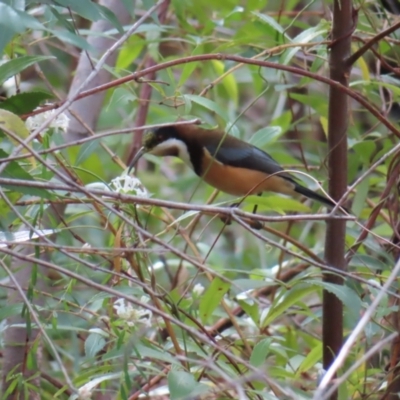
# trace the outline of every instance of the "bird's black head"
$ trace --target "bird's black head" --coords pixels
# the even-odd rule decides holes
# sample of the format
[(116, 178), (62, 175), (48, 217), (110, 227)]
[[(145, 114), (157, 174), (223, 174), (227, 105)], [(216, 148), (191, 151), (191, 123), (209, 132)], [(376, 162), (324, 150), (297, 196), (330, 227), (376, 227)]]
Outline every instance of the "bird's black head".
[(177, 140), (181, 140), (179, 133), (174, 126), (168, 126), (149, 131), (144, 134), (142, 142), (145, 152), (149, 152), (158, 155), (162, 156), (169, 155), (176, 155), (174, 151), (168, 151), (168, 149), (172, 149), (174, 147), (173, 143)]
[(174, 126), (167, 126), (151, 131), (146, 132), (143, 137), (142, 144), (142, 148), (137, 153), (130, 164), (128, 173), (143, 154), (148, 153), (161, 157), (166, 156), (173, 156), (181, 158), (188, 165), (193, 168), (193, 166), (189, 152), (188, 146), (178, 129)]

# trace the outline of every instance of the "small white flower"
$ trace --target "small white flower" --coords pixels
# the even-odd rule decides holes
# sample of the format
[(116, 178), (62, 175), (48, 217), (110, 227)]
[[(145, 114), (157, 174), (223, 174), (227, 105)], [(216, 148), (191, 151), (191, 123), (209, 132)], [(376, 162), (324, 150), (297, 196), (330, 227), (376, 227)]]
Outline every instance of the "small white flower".
[(93, 182), (86, 185), (84, 186), (89, 189), (93, 189), (107, 191), (111, 191), (108, 185), (102, 182)]
[(255, 304), (254, 298), (250, 294), (254, 291), (252, 290), (248, 290), (237, 294), (236, 299), (242, 301), (251, 306)]
[(116, 379), (120, 379), (121, 374), (118, 371), (117, 373), (105, 374), (101, 374), (101, 376), (96, 377), (92, 379), (86, 383), (78, 389), (78, 396), (75, 395), (71, 396), (71, 399), (77, 400), (88, 400), (92, 399), (92, 396), (95, 388), (103, 382), (110, 381), (115, 381)]
[(5, 318), (4, 320), (0, 322), (0, 347), (3, 347), (4, 345), (4, 332), (8, 327), (7, 321)]
[(17, 94), (17, 84), (19, 84), (20, 78), (20, 76), (19, 75), (8, 78), (2, 85), (2, 87), (6, 93), (7, 97), (9, 97), (13, 96)]
[[(52, 109), (54, 110), (49, 110), (39, 114), (33, 116), (28, 118), (25, 123), (28, 130), (33, 131), (38, 128), (48, 119), (55, 114), (56, 110)], [(62, 113), (55, 118), (54, 118), (47, 128), (46, 130), (50, 128), (59, 129), (65, 132), (68, 130), (69, 119), (65, 113)], [(40, 110), (40, 107), (35, 110)]]
[(369, 283), (370, 287), (372, 287), (376, 288), (381, 289), (382, 286), (380, 282), (376, 280), (372, 279), (369, 279), (368, 281), (368, 285)]
[(88, 387), (83, 387), (78, 390), (78, 400), (91, 400), (92, 398), (92, 390), (87, 388)]
[(204, 291), (204, 289), (205, 289), (203, 285), (199, 283), (197, 283), (193, 288), (193, 293), (196, 297), (200, 297)]
[(139, 179), (127, 175), (123, 175), (116, 178), (111, 181), (111, 185), (117, 193), (128, 193), (133, 191), (139, 197), (145, 198), (149, 198), (149, 194), (145, 187), (144, 187)]
[[(131, 327), (139, 323), (149, 326), (151, 325), (152, 312), (142, 307), (137, 307), (136, 309), (130, 304), (126, 304), (125, 299), (121, 298), (115, 301), (113, 307), (115, 309), (118, 316), (119, 317), (126, 322), (127, 325)], [(148, 302), (148, 298), (142, 296), (141, 301), (145, 303)]]
[[(7, 80), (2, 83), (1, 88), (6, 92), (6, 96), (9, 97), (14, 96), (17, 92), (17, 84), (19, 88), (20, 82), (20, 74), (18, 74), (8, 78)], [(10, 59), (7, 55), (3, 55), (2, 59), (0, 61), (0, 65), (6, 64), (6, 63), (10, 61)]]

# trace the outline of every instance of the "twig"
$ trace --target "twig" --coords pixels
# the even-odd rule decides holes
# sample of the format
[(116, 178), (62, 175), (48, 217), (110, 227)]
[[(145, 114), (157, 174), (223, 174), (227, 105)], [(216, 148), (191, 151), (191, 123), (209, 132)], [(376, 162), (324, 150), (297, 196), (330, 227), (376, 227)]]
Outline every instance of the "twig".
[(346, 63), (348, 67), (352, 66), (362, 55), (376, 43), (377, 43), (386, 36), (387, 36), (393, 32), (400, 28), (400, 22), (397, 22), (396, 24), (388, 28), (375, 36), (346, 60)]
[(326, 389), (331, 382), (331, 380), (334, 375), (343, 364), (345, 360), (356, 340), (359, 334), (361, 334), (365, 327), (372, 317), (375, 310), (378, 306), (386, 292), (396, 279), (400, 271), (400, 259), (396, 264), (390, 275), (371, 304), (366, 310), (364, 314), (342, 347), (338, 355), (330, 367), (325, 374), (319, 385), (314, 395), (313, 400), (320, 400), (325, 398)]
[[(70, 106), (73, 102), (79, 98), (79, 94), (98, 73), (106, 62), (108, 57), (119, 48), (122, 43), (127, 40), (136, 29), (160, 6), (165, 0), (159, 0), (156, 4), (149, 9), (139, 20), (132, 25), (130, 29), (115, 42), (103, 55), (97, 63), (94, 69), (87, 77), (77, 89), (75, 92), (69, 94), (63, 104), (58, 108), (54, 114), (45, 121), (24, 140), (23, 144), (27, 145), (55, 119), (59, 115)], [(24, 147), (23, 145), (19, 145), (12, 151), (11, 156), (17, 155), (22, 151)], [(4, 171), (6, 164), (4, 165), (0, 165), (0, 173)]]

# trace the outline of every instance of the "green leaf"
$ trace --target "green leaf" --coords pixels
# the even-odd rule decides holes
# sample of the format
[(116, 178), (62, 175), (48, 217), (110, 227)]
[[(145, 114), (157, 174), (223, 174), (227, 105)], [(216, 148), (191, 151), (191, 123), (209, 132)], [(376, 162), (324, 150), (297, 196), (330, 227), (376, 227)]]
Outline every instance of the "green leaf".
[[(143, 24), (138, 27), (135, 31), (135, 34), (132, 38), (141, 33), (144, 34), (148, 34), (151, 30), (153, 36), (157, 37), (162, 34), (161, 33), (170, 31), (171, 29), (165, 26), (162, 26), (154, 24), (149, 23), (147, 24)], [(86, 29), (80, 29), (78, 32), (84, 36), (93, 35), (93, 31)], [(109, 35), (109, 36), (118, 34), (118, 30), (114, 28), (112, 28), (107, 31), (107, 35)]]
[[(293, 43), (306, 44), (311, 42), (315, 38), (327, 33), (328, 29), (330, 28), (330, 24), (325, 21), (321, 21), (323, 22), (319, 24), (301, 32), (301, 33), (292, 40)], [(282, 64), (288, 65), (297, 52), (301, 49), (301, 45), (297, 47), (291, 48), (286, 51), (281, 59), (282, 59)]]
[(21, 314), (23, 308), (23, 304), (21, 303), (17, 303), (15, 304), (11, 304), (3, 305), (0, 309), (0, 321), (3, 321), (8, 318), (12, 316), (22, 315)]
[[(16, 136), (22, 139), (29, 137), (29, 132), (21, 118), (9, 111), (0, 108), (0, 130), (5, 129), (11, 132)], [(18, 146), (20, 144), (15, 139), (8, 134), (8, 132), (4, 131), (5, 135), (10, 136), (9, 139)]]
[(14, 396), (13, 393), (15, 393), (14, 391), (17, 385), (20, 383), (19, 374), (10, 374), (10, 376), (8, 378), (8, 386), (6, 392), (2, 393), (3, 397), (3, 398), (7, 398), (10, 395)]
[(72, 0), (55, 0), (55, 4), (56, 3), (63, 7), (70, 9), (79, 15), (88, 20), (92, 21), (96, 21), (102, 19), (107, 20), (113, 26), (117, 29), (120, 34), (124, 33), (121, 25), (113, 12), (105, 7), (90, 1)]
[(359, 216), (366, 205), (366, 199), (367, 199), (370, 187), (369, 177), (366, 177), (365, 179), (358, 184), (357, 189), (356, 195), (354, 196), (351, 209), (352, 209), (352, 211), (355, 216)]
[(216, 308), (220, 303), (221, 300), (230, 288), (231, 284), (217, 277), (212, 282), (206, 291), (200, 302), (199, 307), (199, 311), (201, 320), (205, 325)]
[(349, 266), (354, 267), (364, 267), (369, 269), (373, 271), (384, 271), (389, 269), (390, 268), (390, 264), (382, 261), (378, 258), (365, 254), (355, 254), (351, 259)]
[[(5, 135), (9, 136), (9, 140), (17, 146), (20, 146), (20, 141), (16, 138), (25, 139), (29, 136), (29, 132), (25, 124), (20, 117), (10, 111), (6, 110), (0, 108), (0, 131), (3, 131)], [(29, 150), (25, 148), (20, 152), (24, 154), (29, 153)], [(29, 157), (33, 166), (35, 166), (35, 160), (33, 157)]]
[(275, 30), (284, 36), (287, 40), (291, 41), (291, 39), (285, 32), (285, 28), (280, 25), (274, 18), (266, 14), (262, 14), (257, 12), (252, 12), (253, 16), (254, 15), (262, 21), (270, 26)]
[(198, 66), (199, 64), (199, 62), (190, 62), (192, 63), (187, 63), (183, 65), (183, 69), (177, 86), (180, 87), (183, 85), (184, 85), (187, 80), (193, 73)]
[(262, 1), (258, 0), (248, 0), (245, 2), (243, 2), (243, 5), (246, 13), (248, 13), (254, 10), (257, 10), (261, 8), (261, 7), (265, 7), (266, 1), (267, 0)]
[(38, 238), (40, 236), (49, 236), (59, 231), (56, 229), (40, 229), (35, 232), (28, 230), (20, 230), (16, 232), (12, 232), (7, 230), (5, 231), (0, 231), (0, 243), (0, 247), (5, 247), (1, 242), (8, 241), (8, 242), (19, 243)]
[(73, 25), (66, 17), (66, 16), (61, 14), (56, 7), (52, 7), (50, 6), (49, 8), (51, 13), (53, 14), (62, 27), (71, 32), (74, 32), (75, 30), (74, 26)]
[(241, 293), (256, 289), (264, 288), (265, 287), (275, 285), (275, 282), (268, 282), (264, 280), (246, 279), (237, 279), (232, 281), (231, 293), (236, 296)]
[[(9, 78), (17, 74), (33, 64), (46, 60), (55, 58), (51, 56), (20, 56), (22, 57), (15, 58), (5, 62), (0, 65), (0, 85)], [(1, 12), (1, 6), (0, 8), (0, 14)], [(1, 27), (1, 22), (0, 25)]]
[(45, 28), (38, 20), (27, 13), (16, 9), (12, 7), (4, 2), (0, 2), (0, 24), (2, 31), (5, 27), (10, 30), (14, 33), (22, 33), (25, 29), (40, 30), (45, 30)]
[(93, 50), (92, 46), (82, 37), (74, 33), (64, 30), (55, 30), (50, 32), (61, 41), (75, 46), (81, 49), (89, 51)]
[[(9, 136), (9, 140), (17, 146), (20, 146), (20, 141), (16, 138), (25, 139), (29, 136), (29, 132), (25, 124), (20, 117), (13, 113), (7, 110), (0, 109), (0, 131), (3, 131), (5, 135)], [(29, 149), (23, 148), (21, 152), (25, 154), (29, 153)], [(31, 162), (35, 167), (35, 161), (33, 157), (30, 157)]]
[(322, 356), (322, 343), (318, 341), (311, 349), (311, 350), (304, 359), (298, 368), (296, 372), (296, 377), (298, 377), (304, 372), (308, 371), (312, 368), (321, 360)]
[(320, 286), (325, 290), (333, 294), (343, 303), (346, 308), (347, 312), (350, 312), (354, 321), (358, 320), (360, 313), (362, 304), (360, 298), (354, 290), (349, 287), (344, 285), (340, 285), (316, 280), (304, 280), (303, 283), (307, 283), (313, 286)]
[(244, 205), (243, 210), (251, 212), (253, 209), (254, 205), (258, 205), (257, 212), (266, 211), (270, 211), (272, 210), (278, 213), (283, 214), (290, 211), (305, 212), (309, 212), (310, 208), (296, 199), (292, 198), (285, 197), (277, 195), (259, 196), (252, 195), (244, 198)]
[(246, 293), (250, 291), (268, 286), (274, 285), (274, 282), (266, 282), (265, 280), (251, 279), (237, 279), (232, 282), (231, 292), (235, 295), (237, 301), (247, 315), (251, 316), (250, 317), (257, 326), (259, 325), (259, 304), (252, 298), (254, 297)]
[[(27, 180), (34, 181), (33, 177), (22, 168), (20, 166), (16, 161), (11, 161), (0, 175), (3, 178), (18, 180)], [(41, 198), (49, 199), (53, 199), (54, 197), (51, 193), (46, 190), (27, 186), (20, 186), (9, 184), (2, 184), (2, 187), (20, 193), (32, 196), (37, 196)], [(0, 159), (7, 159), (8, 155), (4, 150), (0, 149)]]
[[(108, 374), (101, 374), (100, 376), (88, 375), (93, 372), (93, 370), (87, 369), (84, 374), (82, 374), (77, 378), (83, 381), (86, 377), (89, 380), (85, 384), (79, 387), (79, 393), (92, 393), (96, 391), (96, 387), (102, 383), (108, 381), (112, 381), (119, 380), (123, 377), (121, 372), (112, 373)], [(65, 387), (61, 387), (59, 390), (52, 395), (53, 399), (63, 398), (63, 392), (65, 391)], [(68, 400), (78, 400), (82, 398), (76, 394), (70, 396)], [(128, 399), (128, 396), (124, 397)]]
[(98, 9), (100, 15), (106, 20), (113, 26), (116, 28), (121, 35), (124, 33), (124, 30), (118, 19), (114, 13), (108, 8), (99, 4), (94, 3), (93, 1), (94, 6)]
[(94, 154), (95, 154), (96, 150), (99, 146), (99, 142), (95, 140), (82, 144), (84, 145), (80, 146), (79, 151), (75, 160), (74, 165), (77, 166), (82, 165), (88, 158)]
[(223, 109), (218, 104), (213, 101), (203, 97), (196, 95), (184, 95), (183, 97), (188, 99), (193, 102), (198, 104), (203, 107), (219, 115), (224, 121), (229, 122), (229, 117), (227, 112)]
[(272, 344), (272, 338), (267, 338), (258, 342), (254, 347), (251, 355), (249, 360), (251, 365), (255, 367), (260, 367), (264, 365), (267, 357), (270, 352), (271, 342)]
[(12, 7), (4, 2), (0, 2), (0, 54), (3, 54), (4, 49), (9, 42), (13, 37), (15, 35), (23, 32), (27, 29), (38, 30), (45, 30), (45, 27), (33, 17), (27, 13), (16, 9)]
[(136, 3), (129, 0), (121, 0), (121, 1), (129, 14), (132, 17), (134, 17), (134, 7)]
[(376, 145), (375, 141), (371, 140), (364, 140), (353, 145), (353, 150), (362, 161), (364, 164), (369, 166), (371, 162), (371, 158), (373, 154), (376, 150)]
[(318, 113), (320, 117), (327, 117), (328, 113), (328, 103), (326, 99), (322, 93), (318, 94), (316, 92), (313, 96), (296, 93), (290, 93), (290, 97), (296, 100), (305, 105), (309, 106)]
[(91, 332), (86, 339), (84, 346), (85, 348), (85, 355), (90, 358), (91, 358), (95, 357), (97, 353), (103, 349), (106, 344), (106, 341), (104, 337), (100, 334), (95, 332)]
[(43, 101), (53, 98), (53, 95), (45, 92), (38, 91), (36, 92), (28, 92), (20, 93), (11, 97), (0, 103), (0, 108), (7, 110), (15, 114), (20, 115), (29, 113), (39, 106)]
[(257, 147), (263, 147), (268, 144), (270, 144), (276, 141), (284, 132), (280, 126), (269, 126), (259, 130), (255, 133), (253, 135), (250, 139), (249, 142), (250, 143)]
[(250, 298), (248, 299), (237, 299), (238, 304), (240, 305), (243, 310), (252, 320), (256, 326), (259, 326), (259, 314), (260, 316), (259, 308), (258, 304), (255, 302)]
[[(233, 101), (235, 105), (235, 107), (237, 107), (239, 98), (238, 92), (238, 88), (236, 80), (234, 75), (232, 73), (226, 76), (225, 76), (221, 82), (228, 94), (229, 98), (229, 99)], [(225, 70), (225, 64), (222, 62), (218, 60), (212, 60), (211, 63), (213, 66), (218, 76), (220, 76), (224, 74)]]
[[(185, 83), (199, 65), (199, 62), (191, 62), (183, 65), (183, 69), (177, 86), (180, 87), (185, 84)], [(192, 56), (197, 55), (203, 54), (204, 52), (204, 47), (205, 46), (199, 45), (194, 48), (194, 49), (191, 54)]]
[(93, 21), (98, 21), (101, 17), (99, 10), (95, 6), (93, 2), (89, 1), (73, 0), (54, 0), (55, 3), (65, 8), (69, 8), (76, 13), (86, 19)]
[(280, 317), (291, 307), (295, 304), (300, 301), (305, 297), (314, 292), (315, 292), (315, 288), (310, 286), (298, 285), (299, 286), (293, 287), (282, 296), (276, 299), (272, 305), (269, 312), (262, 323), (262, 327), (268, 326), (276, 319)]
[[(7, 27), (0, 25), (1, 26), (0, 43), (0, 54), (4, 54), (4, 50), (7, 45), (12, 39), (14, 35), (15, 35), (13, 31)], [(0, 12), (1, 14), (1, 9)]]
[(278, 126), (282, 129), (282, 134), (286, 132), (290, 127), (292, 122), (292, 118), (293, 116), (291, 112), (290, 111), (286, 111), (281, 114), (277, 117), (272, 120), (270, 126), (273, 127)]
[(144, 345), (139, 343), (134, 346), (134, 351), (143, 358), (148, 358), (163, 361), (169, 363), (173, 365), (179, 366), (180, 364), (179, 359), (178, 361), (176, 357), (174, 357), (167, 351), (162, 350), (155, 347), (145, 346)]
[(192, 374), (183, 371), (179, 371), (173, 370), (168, 375), (168, 385), (170, 394), (169, 398), (172, 400), (184, 400), (196, 398), (196, 397), (209, 391), (209, 387), (204, 384), (199, 383)]
[[(117, 59), (116, 66), (119, 69), (124, 69), (129, 67), (140, 55), (145, 45), (145, 41), (141, 37), (137, 35), (132, 35), (129, 39), (123, 46), (120, 51)], [(191, 63), (187, 64), (188, 65)]]

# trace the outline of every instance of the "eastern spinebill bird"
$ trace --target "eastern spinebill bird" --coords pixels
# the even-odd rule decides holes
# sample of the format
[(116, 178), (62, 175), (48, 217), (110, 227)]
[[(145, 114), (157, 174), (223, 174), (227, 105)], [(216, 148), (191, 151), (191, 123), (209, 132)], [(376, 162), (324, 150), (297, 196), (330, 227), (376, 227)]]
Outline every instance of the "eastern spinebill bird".
[(236, 196), (244, 196), (252, 194), (258, 194), (268, 191), (291, 195), (300, 194), (334, 208), (335, 203), (327, 198), (299, 184), (294, 177), (283, 169), (269, 154), (258, 148), (218, 129), (207, 130), (196, 125), (171, 125), (147, 132), (143, 137), (143, 146), (134, 157), (129, 167), (128, 173), (143, 154), (148, 153), (158, 156), (171, 156), (178, 157), (208, 184), (221, 191)]

